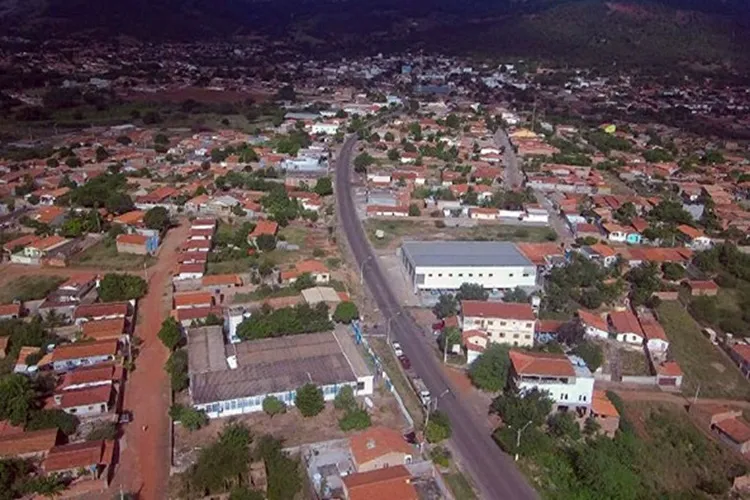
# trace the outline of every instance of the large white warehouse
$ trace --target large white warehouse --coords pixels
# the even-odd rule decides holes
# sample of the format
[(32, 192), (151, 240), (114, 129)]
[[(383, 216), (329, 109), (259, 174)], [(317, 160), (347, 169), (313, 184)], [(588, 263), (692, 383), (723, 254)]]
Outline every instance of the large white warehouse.
[(426, 290), (455, 290), (465, 283), (481, 284), (485, 289), (513, 289), (517, 287), (533, 287), (536, 283), (536, 266), (518, 250), (515, 244), (507, 242), (459, 241), (415, 241), (404, 243), (401, 248), (401, 258), (412, 283), (414, 292)]

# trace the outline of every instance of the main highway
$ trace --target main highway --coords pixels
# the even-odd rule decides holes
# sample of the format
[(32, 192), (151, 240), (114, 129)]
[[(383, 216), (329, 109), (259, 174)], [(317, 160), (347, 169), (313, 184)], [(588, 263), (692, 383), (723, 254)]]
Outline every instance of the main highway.
[(460, 395), (454, 394), (437, 360), (421, 337), (425, 332), (402, 307), (391, 288), (370, 245), (354, 205), (351, 181), (352, 159), (358, 138), (353, 134), (346, 139), (336, 161), (336, 194), (338, 219), (364, 279), (382, 314), (391, 321), (391, 328), (411, 361), (412, 367), (424, 381), (434, 398), (438, 398), (438, 408), (447, 414), (452, 424), (452, 442), (460, 456), (460, 460), (478, 488), (482, 499), (499, 499), (517, 500), (538, 498), (537, 494), (528, 484), (511, 458), (501, 450), (486, 431), (486, 427), (461, 399)]

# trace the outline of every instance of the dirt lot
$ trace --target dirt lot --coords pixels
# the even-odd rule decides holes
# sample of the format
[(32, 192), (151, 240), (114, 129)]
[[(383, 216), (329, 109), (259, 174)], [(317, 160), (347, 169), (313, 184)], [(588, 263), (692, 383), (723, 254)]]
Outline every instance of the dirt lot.
[[(290, 447), (298, 445), (347, 437), (355, 432), (344, 432), (339, 429), (338, 420), (342, 414), (329, 403), (321, 414), (311, 418), (305, 418), (295, 408), (291, 408), (284, 414), (271, 417), (262, 412), (211, 420), (208, 426), (192, 433), (177, 425), (175, 427), (175, 466), (181, 467), (192, 463), (197, 456), (197, 450), (215, 440), (223, 427), (232, 420), (244, 422), (256, 436), (270, 434), (284, 439), (284, 446)], [(397, 405), (395, 399), (382, 389), (371, 396), (375, 408), (371, 411), (372, 423), (395, 429), (404, 429), (407, 425)]]
[(62, 283), (68, 279), (59, 275), (31, 275), (17, 277), (8, 282), (0, 290), (0, 303), (9, 303), (15, 300), (27, 301), (41, 299), (45, 298), (49, 293), (53, 291)]
[(99, 268), (119, 271), (124, 270), (142, 270), (144, 266), (149, 267), (155, 263), (156, 259), (151, 256), (118, 253), (116, 246), (103, 240), (80, 253), (74, 256), (69, 264), (73, 267)]

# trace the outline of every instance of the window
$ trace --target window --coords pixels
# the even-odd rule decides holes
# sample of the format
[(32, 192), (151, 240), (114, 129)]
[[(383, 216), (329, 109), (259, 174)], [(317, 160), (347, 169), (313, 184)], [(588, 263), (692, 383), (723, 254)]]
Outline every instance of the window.
[(489, 272), (488, 277), (493, 277), (493, 273), (490, 273)]
[(469, 277), (473, 277), (473, 273), (469, 273), (468, 275)]
[(518, 339), (519, 338), (519, 334), (514, 334), (513, 337), (514, 339)]
[(459, 273), (458, 275), (459, 277), (463, 277), (463, 273)]
[(515, 275), (513, 273), (509, 273), (509, 277), (513, 277)]
[(429, 272), (428, 277), (433, 277), (433, 275), (434, 274), (430, 273)]
[(450, 273), (449, 272), (448, 277), (453, 277), (453, 275), (454, 274)]
[(562, 394), (561, 392), (561, 396), (560, 399), (563, 400), (568, 400), (568, 395), (566, 394)]
[(505, 338), (505, 333), (499, 333), (499, 338)]
[(523, 273), (523, 277), (528, 277), (531, 275), (528, 273)]
[(526, 323), (525, 327), (527, 328), (531, 328), (533, 325), (533, 323)]
[(531, 335), (527, 334), (526, 336), (525, 334), (525, 339), (531, 339)]
[(357, 391), (361, 391), (365, 389), (365, 383), (361, 381), (358, 381), (357, 384), (356, 389)]
[(479, 273), (478, 276), (479, 277), (481, 277), (479, 278), (483, 277), (483, 273)]
[(488, 326), (490, 326), (494, 324), (494, 321), (490, 320), (488, 320), (487, 323)]
[(505, 321), (501, 321), (500, 324), (502, 326), (506, 326), (507, 324), (507, 322)]
[(439, 272), (438, 277), (442, 277), (443, 276), (441, 272), (440, 274)]

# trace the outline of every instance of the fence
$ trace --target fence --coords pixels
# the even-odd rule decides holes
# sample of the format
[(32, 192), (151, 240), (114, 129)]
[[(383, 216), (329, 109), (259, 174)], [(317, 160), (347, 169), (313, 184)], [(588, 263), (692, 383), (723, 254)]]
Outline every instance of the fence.
[(392, 393), (395, 398), (404, 417), (412, 428), (414, 425), (414, 421), (407, 409), (402, 398), (396, 389), (387, 373), (383, 367), (383, 364), (362, 333), (361, 327), (358, 321), (354, 321), (351, 326), (353, 331), (354, 337), (356, 343), (363, 346), (365, 352), (376, 369), (376, 377), (382, 377), (385, 387)]

